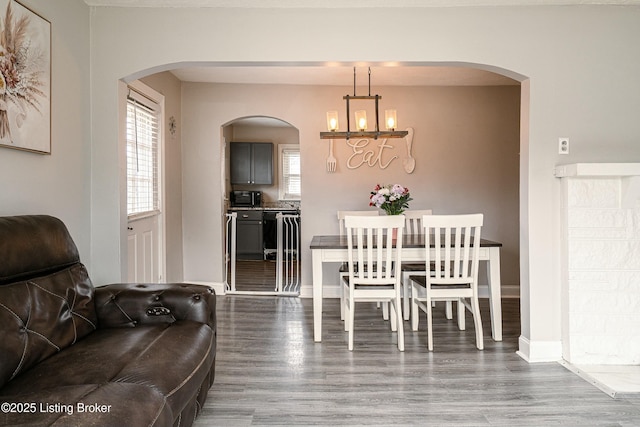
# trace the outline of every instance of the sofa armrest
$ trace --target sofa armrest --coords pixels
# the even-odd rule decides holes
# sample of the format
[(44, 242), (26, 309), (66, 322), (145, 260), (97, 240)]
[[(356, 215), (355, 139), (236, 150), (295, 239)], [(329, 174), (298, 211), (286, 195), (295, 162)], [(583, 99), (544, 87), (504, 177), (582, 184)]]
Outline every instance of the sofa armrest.
[(159, 284), (113, 284), (95, 288), (95, 303), (99, 328), (120, 327), (134, 327), (138, 325), (148, 325), (164, 323), (172, 323), (178, 320), (190, 320), (208, 324), (215, 332), (216, 328), (216, 296), (214, 290), (207, 286), (183, 283)]

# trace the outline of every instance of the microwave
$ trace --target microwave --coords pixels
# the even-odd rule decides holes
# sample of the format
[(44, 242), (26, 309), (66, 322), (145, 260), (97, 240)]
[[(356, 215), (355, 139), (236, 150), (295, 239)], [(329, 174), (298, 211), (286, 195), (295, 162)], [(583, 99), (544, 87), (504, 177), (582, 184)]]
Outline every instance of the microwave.
[(261, 207), (262, 203), (262, 191), (231, 191), (231, 207)]

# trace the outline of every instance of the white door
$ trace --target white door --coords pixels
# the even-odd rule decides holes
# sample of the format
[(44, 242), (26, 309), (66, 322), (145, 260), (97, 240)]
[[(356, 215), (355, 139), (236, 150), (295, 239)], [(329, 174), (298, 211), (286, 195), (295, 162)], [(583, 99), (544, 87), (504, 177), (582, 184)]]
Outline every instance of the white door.
[(151, 283), (164, 281), (164, 232), (161, 197), (162, 193), (162, 137), (160, 133), (163, 101), (162, 96), (148, 87), (137, 82), (130, 86), (127, 98), (127, 204), (128, 225), (127, 244), (128, 269), (127, 278), (129, 282)]
[(156, 283), (162, 281), (161, 266), (162, 262), (159, 245), (161, 238), (159, 227), (159, 215), (153, 215), (153, 216), (132, 220), (128, 224), (128, 281), (140, 283)]

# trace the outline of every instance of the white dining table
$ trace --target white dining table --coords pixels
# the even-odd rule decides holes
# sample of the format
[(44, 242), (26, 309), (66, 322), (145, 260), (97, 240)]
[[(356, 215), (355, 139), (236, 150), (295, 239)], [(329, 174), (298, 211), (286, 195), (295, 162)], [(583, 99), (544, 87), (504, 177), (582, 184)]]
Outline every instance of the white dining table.
[[(314, 342), (322, 342), (322, 330), (323, 280), (323, 264), (328, 263), (340, 263), (348, 261), (347, 239), (343, 236), (337, 235), (319, 235), (313, 236), (310, 246), (312, 254), (313, 292)], [(492, 338), (496, 341), (502, 341), (501, 285), (500, 274), (500, 253), (501, 243), (484, 239), (480, 241), (479, 260), (487, 263), (487, 275), (489, 292)], [(402, 256), (402, 262), (424, 262), (426, 258), (424, 235), (403, 235)]]

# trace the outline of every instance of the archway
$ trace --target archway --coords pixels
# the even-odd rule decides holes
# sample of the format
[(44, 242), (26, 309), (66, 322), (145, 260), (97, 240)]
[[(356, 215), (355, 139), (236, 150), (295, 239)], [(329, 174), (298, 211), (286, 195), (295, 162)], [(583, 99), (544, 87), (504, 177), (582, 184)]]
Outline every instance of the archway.
[(280, 295), (295, 296), (299, 295), (301, 280), (300, 245), (300, 153), (299, 130), (285, 121), (274, 117), (256, 115), (234, 119), (222, 126), (221, 167), (223, 176), (222, 203), (223, 213), (227, 219), (224, 224), (225, 248), (225, 291), (229, 294), (244, 295)]
[[(519, 218), (521, 235), (519, 241), (519, 259), (522, 269), (520, 284), (520, 291), (522, 299), (522, 333), (528, 336), (529, 322), (528, 315), (528, 279), (526, 263), (528, 265), (528, 217), (527, 213), (528, 209), (526, 194), (520, 193), (520, 209)], [(447, 63), (414, 62), (408, 63), (393, 64), (393, 68), (386, 64), (379, 63), (370, 65), (390, 68), (397, 72), (408, 68), (412, 72), (418, 72), (423, 69), (436, 69), (440, 71), (451, 68), (474, 69), (506, 76), (520, 83), (527, 81), (525, 77), (513, 72), (486, 65), (466, 63)], [(519, 187), (521, 191), (528, 189), (528, 174), (525, 169), (528, 163), (528, 85), (521, 85), (520, 124), (521, 128), (519, 145), (520, 159), (520, 168)], [(266, 64), (246, 63), (239, 64), (213, 63), (206, 64), (200, 63), (187, 64), (187, 68), (194, 66), (207, 66), (227, 69), (232, 66), (239, 66), (247, 68), (258, 68), (261, 74), (266, 67), (280, 71), (291, 68), (289, 64), (270, 63)], [(335, 69), (323, 63), (305, 63), (303, 64), (295, 64), (295, 67), (310, 71), (314, 69), (321, 69), (327, 71)], [(383, 84), (381, 73), (375, 73), (374, 85)], [(167, 65), (156, 69), (173, 69), (173, 65)], [(322, 129), (319, 125), (313, 129), (313, 135)], [(355, 64), (337, 64), (349, 68)], [(350, 82), (350, 78), (347, 78), (346, 87)], [(322, 117), (320, 112), (317, 117)], [(183, 68), (185, 64), (180, 64)]]

